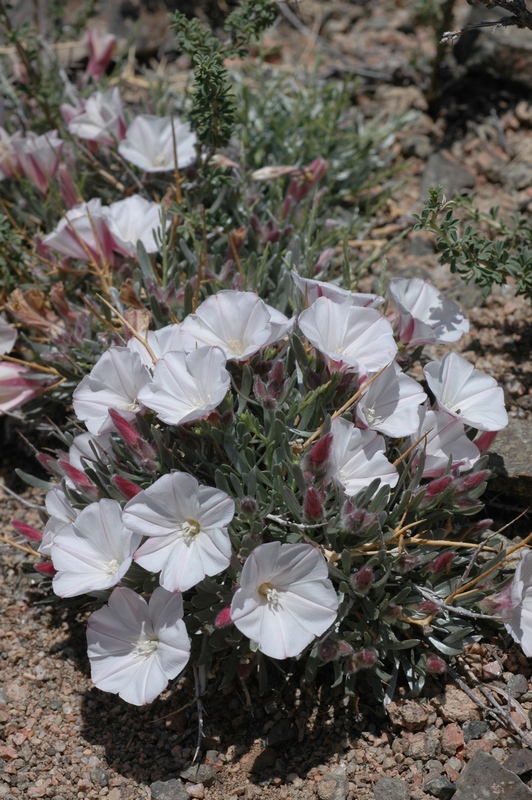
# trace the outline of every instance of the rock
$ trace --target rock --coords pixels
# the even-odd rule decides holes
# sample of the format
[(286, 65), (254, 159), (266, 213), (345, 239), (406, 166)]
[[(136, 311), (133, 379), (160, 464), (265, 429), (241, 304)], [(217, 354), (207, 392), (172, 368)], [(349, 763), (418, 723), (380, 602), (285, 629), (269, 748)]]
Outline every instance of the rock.
[(433, 151), (433, 146), (429, 137), (422, 134), (406, 136), (401, 143), (401, 152), (406, 157), (414, 156), (427, 161)]
[(529, 499), (532, 493), (532, 430), (528, 420), (511, 417), (508, 426), (499, 432), (490, 450), (489, 468), (493, 471), (496, 478), (497, 491), (512, 497)]
[(430, 186), (441, 185), (443, 189), (443, 194), (449, 199), (474, 187), (475, 177), (469, 170), (448, 151), (441, 150), (431, 154), (428, 159), (421, 183), (420, 198), (423, 202), (428, 198), (428, 190)]
[(450, 756), (454, 756), (457, 752), (463, 748), (464, 744), (464, 734), (458, 723), (450, 723), (444, 728), (442, 738), (442, 749), (444, 753)]
[(427, 726), (429, 717), (428, 713), (421, 704), (412, 700), (399, 700), (389, 703), (386, 709), (392, 723), (397, 726), (412, 731), (420, 730)]
[(259, 773), (273, 766), (277, 758), (277, 754), (274, 748), (267, 747), (257, 751), (254, 750), (243, 755), (239, 762), (241, 770), (246, 774)]
[(89, 771), (89, 775), (92, 782), (102, 787), (109, 785), (108, 784), (108, 776), (106, 772), (102, 768), (98, 767), (92, 767)]
[(180, 777), (183, 779), (191, 783), (197, 784), (198, 783), (202, 783), (206, 786), (210, 786), (216, 778), (216, 772), (212, 767), (205, 764), (195, 764), (180, 772)]
[(462, 691), (450, 683), (446, 688), (445, 693), (433, 700), (434, 704), (438, 706), (440, 715), (446, 722), (465, 722), (470, 720), (479, 718), (479, 711), (477, 705)]
[(401, 779), (384, 777), (380, 779), (375, 783), (373, 791), (374, 791), (375, 800), (410, 800), (410, 792), (406, 783)]
[(287, 743), (296, 737), (296, 727), (287, 719), (283, 719), (271, 728), (264, 740), (264, 745), (272, 747), (278, 747)]
[(329, 773), (326, 773), (319, 782), (317, 786), (317, 794), (320, 800), (345, 800), (349, 791), (348, 782), (344, 769), (337, 769)]
[(490, 798), (504, 798), (504, 800), (532, 800), (532, 793), (522, 781), (512, 772), (506, 769), (492, 756), (484, 752), (478, 752), (465, 767), (456, 784), (456, 790), (452, 800), (490, 800)]
[(521, 775), (532, 771), (532, 751), (528, 749), (514, 751), (503, 763), (504, 767), (517, 775)]
[(450, 781), (446, 778), (442, 776), (438, 776), (425, 783), (425, 790), (440, 800), (448, 800), (455, 794), (456, 788), (455, 784)]
[(511, 694), (512, 698), (518, 698), (525, 694), (528, 690), (528, 680), (524, 675), (520, 674), (516, 674), (511, 677), (508, 681), (508, 689)]
[(465, 743), (467, 743), (473, 739), (480, 739), (484, 733), (488, 730), (488, 723), (481, 720), (470, 720), (465, 722), (462, 729)]
[(183, 784), (179, 779), (171, 779), (167, 781), (157, 781), (151, 784), (150, 788), (152, 800), (190, 800), (190, 797)]
[[(514, 26), (496, 29), (492, 27), (467, 31), (460, 38), (454, 48), (454, 54), (459, 63), (465, 64), (469, 70), (476, 73), (480, 72), (490, 77), (501, 80), (510, 80), (521, 83), (528, 88), (532, 88), (532, 38), (528, 29), (520, 29)], [(489, 10), (482, 4), (474, 7), (466, 24), (469, 25), (484, 21), (496, 20), (509, 15), (501, 10)]]

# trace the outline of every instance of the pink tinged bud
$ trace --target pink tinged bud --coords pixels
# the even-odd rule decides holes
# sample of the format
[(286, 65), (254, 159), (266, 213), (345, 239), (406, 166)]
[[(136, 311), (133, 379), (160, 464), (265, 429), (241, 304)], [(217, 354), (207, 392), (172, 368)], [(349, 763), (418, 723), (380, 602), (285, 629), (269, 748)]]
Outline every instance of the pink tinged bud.
[(133, 425), (125, 419), (114, 409), (110, 407), (109, 414), (117, 430), (124, 442), (130, 449), (134, 450), (137, 448), (140, 437), (137, 429), (133, 427)]
[(417, 556), (409, 555), (405, 554), (398, 557), (396, 565), (400, 572), (405, 573), (417, 567), (420, 562), (420, 558)]
[(425, 488), (425, 497), (433, 498), (441, 494), (452, 484), (453, 480), (452, 476), (448, 475), (431, 481)]
[(15, 519), (11, 519), (10, 522), (17, 532), (27, 540), (33, 542), (38, 542), (42, 541), (42, 533), (36, 529), (29, 525), (23, 522), (19, 521)]
[(318, 654), (319, 658), (323, 661), (332, 661), (337, 659), (339, 655), (339, 650), (337, 644), (330, 640), (326, 639), (319, 644), (318, 649)]
[(427, 672), (437, 675), (441, 675), (445, 674), (447, 667), (445, 662), (439, 655), (432, 653), (427, 656), (426, 663), (426, 668)]
[(444, 570), (447, 570), (450, 566), (453, 560), (454, 556), (453, 552), (446, 552), (435, 558), (433, 561), (426, 565), (426, 570), (433, 573), (437, 573)]
[(475, 439), (474, 443), (478, 449), (481, 455), (485, 455), (489, 450), (493, 442), (497, 435), (498, 431), (484, 431)]
[(481, 520), (475, 523), (472, 527), (469, 532), (470, 535), (475, 534), (480, 534), (491, 528), (493, 524), (493, 520), (488, 518), (487, 519)]
[(490, 470), (481, 470), (479, 471), (458, 479), (455, 482), (456, 491), (460, 494), (470, 492), (477, 488), (489, 478), (491, 474)]
[(67, 209), (70, 209), (82, 202), (82, 198), (80, 197), (76, 186), (72, 178), (71, 169), (66, 164), (61, 163), (58, 168), (58, 176), (59, 189)]
[(48, 577), (54, 577), (57, 572), (53, 565), (51, 561), (44, 561), (46, 562), (41, 562), (34, 565), (34, 569), (38, 572)]
[(374, 574), (372, 568), (368, 566), (366, 566), (351, 575), (350, 580), (353, 590), (361, 594), (366, 594), (372, 586), (374, 579)]
[(330, 433), (320, 439), (312, 445), (308, 455), (308, 460), (307, 465), (309, 469), (322, 467), (326, 465), (329, 458), (330, 451), (333, 437), (331, 433)]
[(240, 664), (238, 671), (238, 676), (241, 681), (246, 680), (249, 676), (252, 670), (252, 661), (249, 659), (243, 659)]
[(214, 622), (214, 626), (218, 629), (227, 627), (232, 624), (231, 613), (231, 607), (227, 606), (220, 611), (217, 615)]
[(37, 460), (47, 471), (56, 476), (60, 474), (59, 472), (57, 459), (51, 456), (41, 452), (36, 455)]
[(371, 513), (363, 509), (355, 508), (352, 502), (348, 499), (345, 503), (342, 510), (342, 523), (343, 529), (351, 533), (357, 533), (365, 531), (378, 519), (377, 513)]
[(437, 613), (439, 610), (439, 606), (435, 603), (429, 600), (426, 600), (415, 605), (416, 610), (421, 613), (428, 614), (428, 615)]
[(85, 474), (85, 473), (72, 466), (68, 461), (60, 460), (58, 463), (64, 474), (74, 485), (75, 489), (82, 494), (93, 501), (99, 500), (100, 492), (98, 488)]
[(357, 672), (362, 669), (370, 668), (374, 666), (378, 659), (377, 653), (372, 648), (363, 648), (353, 655), (347, 662), (345, 666), (346, 671), (352, 674)]
[(505, 617), (509, 616), (510, 612), (514, 608), (514, 603), (511, 596), (512, 583), (502, 591), (494, 595), (483, 598), (478, 604), (479, 607), (483, 613), (492, 614), (499, 616)]
[(321, 520), (323, 516), (323, 508), (321, 496), (321, 493), (316, 490), (313, 486), (310, 486), (306, 492), (304, 500), (304, 514), (307, 519), (313, 521)]
[(92, 76), (97, 80), (102, 77), (113, 56), (116, 44), (116, 37), (111, 34), (104, 34), (95, 29), (89, 29), (85, 35), (85, 43), (87, 44), (89, 55), (89, 59), (85, 73), (86, 78)]
[(392, 622), (398, 619), (403, 611), (402, 606), (393, 603), (389, 603), (384, 614), (384, 619), (387, 621)]
[(241, 513), (247, 516), (252, 516), (257, 513), (258, 505), (255, 499), (251, 497), (247, 496), (242, 498), (240, 502), (240, 509)]
[(111, 479), (113, 483), (124, 496), (128, 500), (134, 497), (141, 491), (140, 487), (122, 476), (118, 475), (113, 475)]
[(353, 647), (345, 640), (342, 640), (337, 643), (338, 653), (339, 657), (349, 656), (354, 653)]

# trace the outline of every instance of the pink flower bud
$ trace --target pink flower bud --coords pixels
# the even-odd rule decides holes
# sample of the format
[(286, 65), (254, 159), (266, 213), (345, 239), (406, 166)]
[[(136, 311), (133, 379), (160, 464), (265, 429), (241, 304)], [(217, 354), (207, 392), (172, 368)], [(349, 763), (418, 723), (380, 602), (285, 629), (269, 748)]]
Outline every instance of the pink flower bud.
[(85, 473), (72, 466), (67, 460), (61, 460), (58, 462), (65, 475), (74, 485), (77, 491), (86, 496), (92, 500), (97, 500), (100, 495), (99, 489), (95, 485), (86, 475)]
[(42, 541), (42, 533), (36, 529), (29, 525), (23, 522), (19, 521), (15, 519), (11, 519), (10, 522), (17, 532), (27, 540), (34, 542), (38, 542)]
[(306, 460), (306, 465), (309, 470), (316, 471), (325, 467), (328, 461), (332, 442), (332, 434), (329, 433), (314, 443), (311, 447)]
[(377, 652), (371, 648), (363, 648), (353, 655), (346, 663), (344, 667), (348, 673), (352, 674), (357, 672), (362, 669), (372, 668), (378, 660)]
[(493, 442), (497, 435), (498, 431), (484, 431), (475, 439), (474, 444), (478, 449), (481, 455), (485, 455), (489, 450)]
[(444, 570), (447, 570), (450, 566), (453, 560), (454, 556), (453, 552), (449, 551), (438, 556), (428, 564), (427, 564), (425, 568), (428, 572), (437, 573)]
[(255, 499), (251, 497), (247, 496), (242, 498), (240, 502), (240, 509), (241, 513), (247, 516), (252, 516), (256, 513), (258, 509), (258, 505)]
[(54, 577), (57, 571), (49, 560), (44, 562), (41, 562), (34, 565), (34, 569), (38, 572), (48, 577)]
[(337, 644), (339, 656), (342, 657), (352, 655), (354, 652), (353, 648), (348, 642), (344, 640), (340, 640)]
[(413, 555), (404, 554), (398, 557), (396, 565), (400, 572), (405, 573), (415, 568), (419, 565), (420, 561), (420, 557)]
[(116, 486), (126, 499), (130, 499), (137, 495), (142, 489), (137, 485), (122, 476), (118, 475), (113, 475), (111, 479), (112, 483)]
[(426, 663), (426, 668), (427, 672), (437, 675), (441, 675), (445, 674), (447, 667), (445, 661), (441, 657), (434, 653), (432, 653), (427, 656)]
[(425, 488), (425, 497), (433, 498), (441, 494), (450, 486), (453, 481), (452, 476), (448, 475), (431, 481)]
[(378, 521), (378, 514), (369, 512), (364, 509), (359, 509), (354, 506), (351, 500), (348, 499), (343, 506), (341, 519), (343, 529), (351, 533), (358, 533), (366, 531), (375, 521)]
[(417, 611), (428, 615), (437, 613), (439, 610), (439, 606), (431, 600), (426, 600), (419, 603), (415, 604), (414, 608)]
[(227, 627), (232, 624), (231, 613), (231, 606), (226, 606), (218, 613), (215, 619), (214, 624), (215, 628), (219, 629)]
[(398, 619), (403, 611), (402, 606), (393, 603), (389, 603), (385, 611), (383, 617), (386, 621), (392, 622)]
[(337, 644), (329, 639), (327, 639), (318, 644), (318, 654), (319, 658), (323, 661), (332, 661), (337, 659), (339, 655), (339, 652)]
[(372, 568), (368, 566), (366, 566), (351, 575), (350, 580), (351, 585), (354, 590), (355, 591), (361, 594), (367, 594), (373, 583), (374, 579), (374, 574)]
[(87, 46), (89, 54), (89, 59), (85, 73), (85, 79), (91, 76), (98, 80), (102, 77), (113, 56), (117, 40), (114, 35), (102, 33), (95, 29), (88, 29), (85, 35), (85, 42)]
[(130, 422), (124, 419), (115, 409), (111, 408), (109, 410), (109, 414), (117, 430), (124, 442), (130, 449), (135, 450), (138, 444), (139, 438), (139, 434), (137, 430)]
[(322, 519), (323, 515), (322, 492), (317, 491), (313, 486), (309, 486), (305, 494), (304, 503), (304, 515), (307, 520), (312, 521), (317, 521)]
[(477, 488), (489, 478), (491, 474), (490, 470), (481, 470), (459, 479), (455, 480), (455, 486), (457, 493), (462, 494), (472, 491)]

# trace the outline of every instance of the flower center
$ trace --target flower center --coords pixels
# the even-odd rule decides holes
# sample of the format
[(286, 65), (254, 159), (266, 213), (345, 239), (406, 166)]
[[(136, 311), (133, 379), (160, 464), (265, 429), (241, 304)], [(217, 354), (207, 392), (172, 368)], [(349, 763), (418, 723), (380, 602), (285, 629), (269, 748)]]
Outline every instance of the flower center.
[(274, 607), (274, 608), (278, 606), (280, 598), (280, 595), (278, 591), (271, 583), (265, 582), (259, 586), (258, 591), (261, 596), (266, 599), (268, 603)]
[(139, 654), (147, 658), (153, 655), (157, 651), (159, 640), (154, 634), (152, 637), (137, 642), (137, 650)]
[(155, 158), (153, 162), (155, 167), (156, 166), (162, 166), (166, 164), (166, 160), (165, 156), (161, 153), (155, 157)]
[(108, 562), (103, 565), (104, 569), (105, 572), (110, 575), (114, 575), (117, 571), (119, 567), (119, 563), (116, 559), (112, 559), (112, 560)]
[(182, 529), (186, 543), (190, 543), (200, 532), (201, 528), (200, 524), (197, 520), (193, 519), (187, 519), (182, 525)]
[(229, 342), (231, 348), (236, 355), (242, 355), (244, 351), (244, 348), (240, 340), (236, 339), (229, 340)]

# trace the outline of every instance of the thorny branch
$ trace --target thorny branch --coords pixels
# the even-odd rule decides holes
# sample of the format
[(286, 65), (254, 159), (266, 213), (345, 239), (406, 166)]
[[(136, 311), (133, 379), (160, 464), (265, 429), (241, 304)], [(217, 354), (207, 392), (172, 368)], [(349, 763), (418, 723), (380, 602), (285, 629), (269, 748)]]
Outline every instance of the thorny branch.
[(511, 27), (526, 28), (532, 31), (532, 12), (529, 11), (524, 0), (477, 0), (489, 9), (500, 8), (506, 11), (510, 12), (511, 16), (504, 16), (497, 20), (483, 21), (467, 25), (461, 29), (454, 31), (448, 31), (444, 33), (441, 39), (441, 43), (446, 43), (455, 41), (463, 33), (467, 31), (485, 27), (493, 27), (497, 28), (506, 27)]

